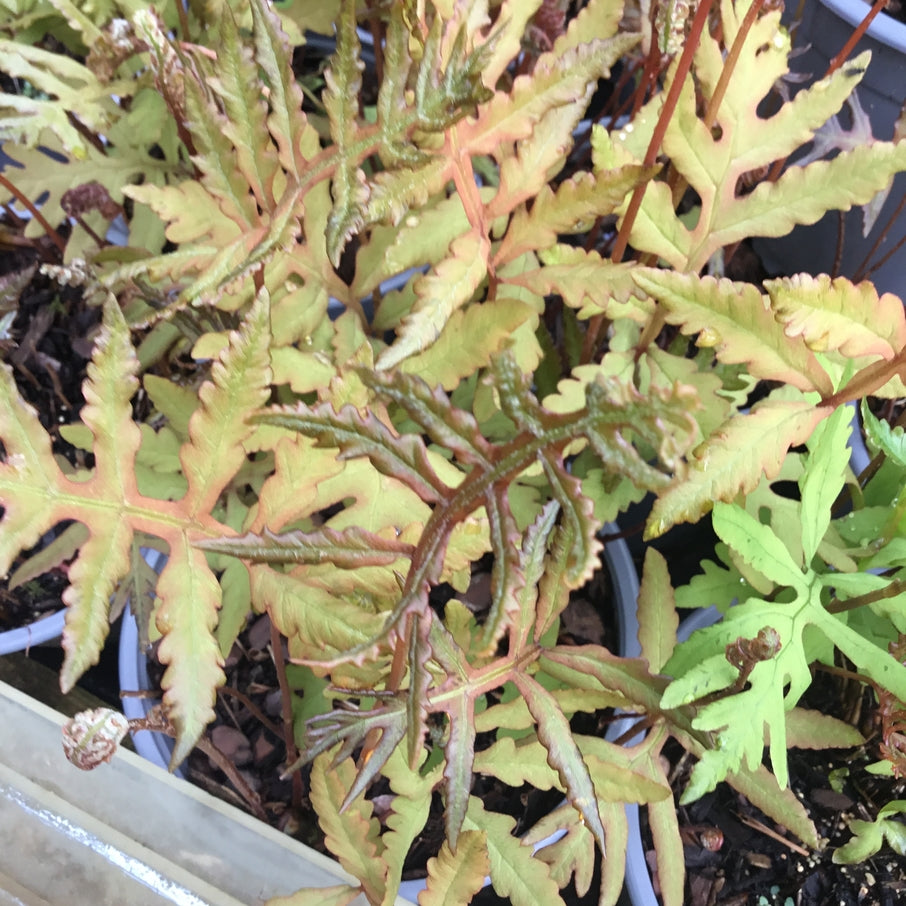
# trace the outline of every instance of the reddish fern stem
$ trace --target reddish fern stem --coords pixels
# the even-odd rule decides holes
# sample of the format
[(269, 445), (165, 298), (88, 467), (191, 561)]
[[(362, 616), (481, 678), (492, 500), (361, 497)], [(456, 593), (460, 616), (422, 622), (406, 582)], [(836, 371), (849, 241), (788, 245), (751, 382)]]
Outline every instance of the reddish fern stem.
[[(882, 721), (882, 743), (879, 747), (881, 756), (890, 763), (895, 777), (900, 778), (906, 777), (906, 704), (898, 699), (888, 690), (877, 689), (880, 716)], [(906, 635), (901, 634), (897, 641), (891, 642), (889, 646), (890, 653), (898, 662), (906, 664)]]
[[(283, 654), (282, 637), (273, 620), (269, 615), (272, 655), (281, 692), (281, 704), (283, 727), (283, 735), (286, 751), (287, 764), (294, 764), (298, 758), (298, 751), (295, 743), (292, 707), (292, 692), (287, 679)], [(292, 807), (297, 810), (301, 808), (303, 795), (302, 780), (301, 772), (295, 770), (292, 774)]]
[(836, 56), (832, 59), (824, 78), (828, 77), (834, 73), (852, 53), (854, 49), (878, 14), (887, 6), (889, 0), (874, 0), (870, 10), (859, 25), (855, 28), (847, 41)]
[(56, 247), (60, 250), (61, 255), (65, 253), (66, 243), (56, 230), (52, 227), (36, 206), (12, 183), (0, 172), (0, 184), (14, 195), (27, 209), (35, 219), (43, 228)]
[[(713, 0), (704, 0), (697, 9), (673, 80), (671, 84), (660, 115), (654, 130), (643, 162), (644, 166), (652, 166), (656, 163), (668, 125), (674, 114), (681, 90), (691, 69), (694, 53), (697, 48), (711, 8)], [(628, 245), (628, 238), (638, 214), (646, 187), (644, 183), (634, 191), (616, 242), (612, 256), (615, 263), (620, 263)]]
[(186, 10), (182, 2), (176, 3), (181, 35), (184, 41), (188, 41), (190, 37), (190, 32), (188, 18)]
[(264, 714), (261, 710), (250, 698), (240, 691), (229, 686), (225, 686), (217, 689), (217, 694), (223, 696), (229, 696), (236, 699), (271, 733), (279, 740), (283, 739), (280, 728)]
[(860, 282), (885, 264), (906, 242), (906, 235), (895, 244), (879, 259), (873, 264), (871, 260), (887, 237), (894, 223), (898, 220), (906, 205), (906, 196), (903, 196), (895, 209), (887, 220), (883, 228), (879, 231), (876, 239), (853, 276), (853, 282)]
[[(694, 53), (697, 48), (708, 19), (713, 0), (703, 0), (697, 9), (672, 82), (654, 130), (643, 162), (645, 166), (653, 166), (656, 162), (669, 123), (675, 111), (681, 90), (691, 69)], [(647, 183), (643, 182), (634, 191), (618, 234), (611, 257), (614, 263), (620, 263), (628, 246), (629, 236), (641, 206)], [(603, 331), (605, 322), (603, 315), (599, 315), (590, 320), (583, 345), (581, 360), (584, 364), (590, 361), (599, 342), (599, 334)]]
[(719, 110), (732, 76), (734, 72), (745, 41), (766, 0), (754, 0), (747, 11), (724, 63), (721, 73), (705, 114), (704, 119), (705, 126), (710, 130), (715, 124)]
[(202, 736), (196, 744), (197, 748), (211, 760), (228, 778), (256, 818), (261, 821), (267, 823), (268, 818), (260, 797), (250, 786), (232, 761), (226, 756), (206, 737)]

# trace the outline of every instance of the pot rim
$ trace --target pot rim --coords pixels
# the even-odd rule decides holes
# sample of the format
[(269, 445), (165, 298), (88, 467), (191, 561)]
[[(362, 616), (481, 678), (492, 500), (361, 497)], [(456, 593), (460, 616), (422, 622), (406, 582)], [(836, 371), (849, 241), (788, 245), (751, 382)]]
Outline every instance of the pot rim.
[[(906, 53), (906, 25), (893, 18), (882, 11), (872, 22), (866, 32), (867, 36), (889, 47), (902, 53)], [(819, 0), (825, 7), (852, 26), (857, 27), (864, 19), (870, 7), (864, 0)]]
[(0, 632), (0, 655), (27, 650), (32, 646), (57, 639), (62, 635), (65, 623), (65, 607), (49, 613), (26, 625)]

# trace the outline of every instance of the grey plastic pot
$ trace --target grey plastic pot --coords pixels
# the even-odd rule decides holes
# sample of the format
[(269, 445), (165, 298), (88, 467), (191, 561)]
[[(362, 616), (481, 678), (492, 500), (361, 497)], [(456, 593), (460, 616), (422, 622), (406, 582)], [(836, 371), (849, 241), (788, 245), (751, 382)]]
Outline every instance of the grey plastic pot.
[[(881, 12), (856, 47), (855, 54), (870, 49), (873, 58), (856, 92), (862, 107), (870, 120), (874, 138), (886, 141), (892, 139), (894, 126), (906, 98), (906, 25)], [(812, 74), (809, 82), (822, 78), (830, 62), (871, 8), (862, 0), (804, 0), (801, 20), (796, 29), (795, 47), (811, 46), (808, 51), (791, 59), (791, 65), (795, 72)], [(833, 210), (815, 225), (797, 227), (785, 238), (756, 240), (755, 247), (769, 272), (789, 275), (805, 271), (813, 274), (832, 273), (838, 234), (839, 214)], [(846, 213), (843, 252), (838, 275), (854, 279), (864, 279), (866, 268), (862, 265), (870, 255), (869, 268), (906, 236), (906, 214), (899, 215), (877, 251), (871, 252), (876, 239), (906, 193), (906, 174), (899, 174), (896, 179), (871, 232), (864, 238), (862, 208), (857, 208)], [(906, 296), (906, 250), (906, 246), (893, 253), (892, 257), (867, 275), (881, 291)], [(798, 5), (795, 0), (787, 4), (786, 25), (790, 27)]]

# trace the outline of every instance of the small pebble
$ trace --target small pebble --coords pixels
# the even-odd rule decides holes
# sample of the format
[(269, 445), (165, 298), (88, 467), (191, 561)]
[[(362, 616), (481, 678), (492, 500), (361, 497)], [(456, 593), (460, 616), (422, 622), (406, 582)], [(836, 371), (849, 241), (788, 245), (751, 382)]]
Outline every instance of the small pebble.
[(238, 644), (234, 643), (228, 655), (225, 659), (224, 668), (228, 670), (238, 665), (244, 656), (244, 653)]
[(253, 750), (255, 763), (260, 764), (269, 758), (275, 750), (275, 746), (271, 741), (268, 734), (261, 732), (254, 743)]
[(282, 695), (281, 690), (277, 688), (268, 693), (265, 699), (264, 709), (266, 714), (271, 717), (280, 717), (282, 713)]
[(225, 725), (220, 725), (211, 730), (211, 740), (214, 746), (227, 758), (238, 766), (248, 765), (252, 759), (252, 750), (250, 742), (244, 733), (233, 727)]
[(271, 638), (271, 624), (268, 615), (263, 615), (253, 622), (248, 632), (248, 644), (252, 650), (265, 651), (270, 644)]

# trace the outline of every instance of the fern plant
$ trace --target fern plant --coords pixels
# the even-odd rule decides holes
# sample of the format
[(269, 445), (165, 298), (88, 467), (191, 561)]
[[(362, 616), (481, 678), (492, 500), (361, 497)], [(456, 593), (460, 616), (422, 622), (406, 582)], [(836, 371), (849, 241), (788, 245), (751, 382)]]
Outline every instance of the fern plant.
[[(392, 5), (376, 17), (382, 68), (375, 103), (363, 111), (357, 6), (343, 1), (336, 18), (337, 47), (322, 96), (329, 138), (311, 122), (291, 67), (290, 44), (265, 0), (253, 0), (247, 23), (223, 6), (199, 42), (179, 40), (151, 8), (137, 8), (121, 41), (124, 58), (163, 105), (175, 163), (165, 179), (121, 180), (133, 217), (164, 229), (166, 242), (90, 251), (85, 267), (56, 272), (83, 282), (105, 313), (86, 382), (81, 420), (63, 434), (93, 455), (93, 467), (77, 473), (53, 459), (49, 439), (4, 368), (0, 377), (0, 566), (65, 519), (80, 553), (70, 572), (62, 686), (68, 689), (99, 655), (113, 590), (140, 570), (139, 544), (157, 544), (168, 556), (152, 602), (176, 764), (190, 752), (211, 719), (225, 655), (251, 610), (268, 613), (324, 702), (311, 706), (297, 742), (312, 771), (311, 796), (329, 848), (358, 882), (338, 890), (297, 894), (292, 903), (392, 902), (409, 851), (440, 792), (447, 839), (429, 867), (425, 903), (469, 901), (486, 877), (515, 904), (561, 903), (560, 887), (588, 888), (597, 852), (603, 856), (601, 903), (615, 903), (623, 880), (627, 800), (648, 805), (668, 906), (682, 903), (682, 850), (671, 791), (659, 754), (671, 736), (699, 760), (689, 797), (724, 779), (812, 846), (819, 840), (807, 813), (786, 786), (782, 746), (814, 732), (826, 746), (855, 740), (850, 728), (795, 708), (808, 666), (839, 648), (890, 701), (906, 701), (906, 666), (830, 601), (851, 587), (815, 564), (836, 541), (828, 509), (842, 483), (843, 404), (871, 395), (904, 396), (905, 328), (901, 300), (840, 280), (797, 277), (754, 286), (719, 276), (720, 250), (755, 235), (780, 235), (832, 208), (864, 203), (906, 164), (906, 144), (873, 143), (746, 188), (749, 174), (791, 154), (846, 102), (868, 61), (860, 58), (763, 120), (758, 110), (786, 70), (790, 47), (777, 13), (724, 0), (707, 30), (708, 2), (700, 6), (658, 87), (629, 123), (593, 126), (589, 166), (576, 169), (568, 154), (597, 84), (619, 60), (628, 66), (659, 52), (651, 37), (620, 28), (622, 3), (592, 0), (542, 48), (523, 46), (541, 3)], [(726, 622), (674, 654), (676, 615), (666, 564), (649, 554), (639, 606), (643, 658), (624, 658), (602, 646), (558, 644), (559, 621), (570, 595), (598, 569), (600, 527), (650, 491), (658, 497), (646, 531), (653, 536), (715, 509), (715, 522), (743, 579), (772, 599), (730, 610)], [(561, 790), (568, 803), (547, 820), (567, 835), (537, 857), (512, 834), (514, 823), (469, 794), (476, 771), (510, 785)], [(766, 487), (796, 464), (802, 469), (801, 550), (786, 553), (759, 514)], [(195, 360), (193, 381), (147, 372), (129, 326), (185, 331)], [(571, 728), (574, 715), (612, 707), (640, 713), (651, 730), (629, 750)], [(476, 616), (461, 600), (477, 561), (493, 561), (489, 608)], [(772, 772), (759, 765), (767, 731), (740, 717), (739, 696), (754, 698), (770, 735)], [(392, 791), (393, 809), (382, 825), (365, 793), (379, 775)], [(86, 107), (85, 129), (115, 129), (104, 92)], [(617, 225), (614, 248), (594, 248), (595, 223)], [(837, 573), (862, 576), (871, 563), (841, 553)], [(130, 405), (141, 386), (155, 411), (143, 424)], [(678, 594), (680, 604), (707, 603), (700, 579)], [(29, 114), (52, 129), (57, 108), (35, 107)], [(381, 292), (387, 278), (413, 271), (401, 290)], [(457, 594), (441, 608), (430, 593), (444, 583)], [(41, 62), (59, 80), (71, 63)], [(817, 626), (826, 641), (815, 648), (805, 626)], [(695, 669), (695, 653), (707, 650), (709, 670)], [(729, 565), (720, 575), (724, 592), (736, 577)]]

